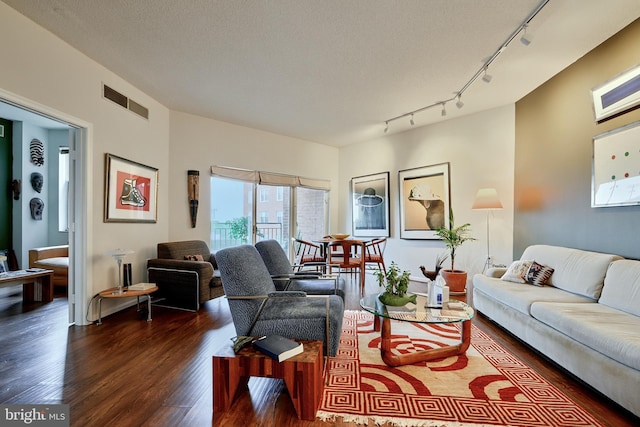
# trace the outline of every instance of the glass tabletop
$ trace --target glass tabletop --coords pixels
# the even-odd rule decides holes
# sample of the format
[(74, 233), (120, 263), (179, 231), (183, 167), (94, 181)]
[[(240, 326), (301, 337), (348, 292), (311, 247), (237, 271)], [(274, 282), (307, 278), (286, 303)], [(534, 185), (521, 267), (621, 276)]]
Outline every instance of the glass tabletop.
[(395, 320), (406, 321), (417, 323), (453, 323), (460, 322), (472, 319), (475, 313), (473, 308), (465, 303), (455, 300), (451, 300), (441, 308), (433, 308), (427, 307), (427, 299), (426, 294), (420, 294), (416, 293), (416, 304), (408, 303), (403, 306), (385, 306), (378, 298), (379, 294), (373, 294), (367, 295), (360, 300), (360, 306), (365, 310), (377, 316), (384, 317)]

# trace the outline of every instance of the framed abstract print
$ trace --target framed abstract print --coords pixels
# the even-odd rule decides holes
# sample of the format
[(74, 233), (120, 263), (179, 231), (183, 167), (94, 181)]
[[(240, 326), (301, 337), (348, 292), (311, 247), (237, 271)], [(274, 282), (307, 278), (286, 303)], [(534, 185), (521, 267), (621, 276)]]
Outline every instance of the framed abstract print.
[(592, 201), (590, 207), (607, 207), (640, 205), (640, 120), (626, 126), (593, 137)]

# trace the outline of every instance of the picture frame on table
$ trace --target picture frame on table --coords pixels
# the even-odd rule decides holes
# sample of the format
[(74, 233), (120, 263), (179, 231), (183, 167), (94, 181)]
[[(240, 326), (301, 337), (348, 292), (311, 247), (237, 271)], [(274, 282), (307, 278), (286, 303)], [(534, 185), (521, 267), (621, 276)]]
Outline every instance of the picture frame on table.
[(619, 115), (640, 107), (640, 64), (639, 64), (614, 77), (608, 81), (592, 89), (593, 108), (594, 112), (595, 120), (598, 123), (605, 121)]
[(437, 240), (441, 238), (435, 233), (436, 228), (449, 228), (450, 193), (449, 162), (399, 171), (398, 175), (400, 212), (400, 239), (430, 239)]
[(157, 217), (158, 169), (111, 154), (105, 153), (105, 195), (104, 222), (120, 222), (157, 223)]
[(631, 206), (640, 205), (640, 120), (630, 124), (598, 135), (593, 138), (592, 192), (591, 208), (623, 206)]
[(352, 235), (358, 237), (390, 237), (390, 210), (389, 187), (389, 172), (380, 173), (351, 178), (352, 216)]

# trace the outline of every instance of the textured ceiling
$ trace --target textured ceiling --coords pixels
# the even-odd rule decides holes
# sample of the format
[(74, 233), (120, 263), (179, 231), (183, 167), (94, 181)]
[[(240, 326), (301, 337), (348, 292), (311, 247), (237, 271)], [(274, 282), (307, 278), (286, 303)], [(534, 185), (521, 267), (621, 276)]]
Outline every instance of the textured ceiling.
[[(172, 109), (317, 142), (339, 146), (383, 136), (384, 122), (388, 119), (453, 97), (539, 4), (540, 0), (194, 0), (184, 1), (164, 0), (3, 0), (3, 1)], [(515, 39), (490, 66), (491, 84), (478, 80), (463, 94), (464, 108), (458, 109), (449, 102), (445, 118), (438, 107), (414, 115), (416, 126), (513, 103), (640, 16), (640, 0), (551, 0), (531, 23), (526, 31), (533, 41), (527, 48)], [(409, 121), (404, 119), (390, 123), (389, 135), (410, 128)]]

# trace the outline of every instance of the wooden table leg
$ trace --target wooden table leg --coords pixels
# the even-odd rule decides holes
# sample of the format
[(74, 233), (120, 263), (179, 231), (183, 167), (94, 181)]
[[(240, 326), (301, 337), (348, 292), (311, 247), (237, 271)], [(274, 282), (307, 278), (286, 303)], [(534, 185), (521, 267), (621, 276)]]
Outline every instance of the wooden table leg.
[(47, 274), (35, 278), (31, 281), (23, 284), (23, 298), (25, 302), (49, 302), (53, 301), (53, 288), (52, 279), (53, 273)]
[(418, 351), (406, 354), (394, 354), (391, 350), (391, 320), (385, 317), (382, 321), (381, 336), (381, 344), (380, 351), (382, 359), (387, 365), (392, 367), (434, 360), (462, 354), (467, 350), (470, 344), (471, 336), (471, 320), (462, 321), (461, 339), (461, 343), (445, 347)]
[(213, 385), (213, 412), (223, 412), (229, 409), (232, 403), (242, 379), (247, 383), (248, 377), (241, 376), (239, 359), (233, 358), (213, 357), (213, 367), (212, 371)]
[(284, 364), (283, 378), (295, 409), (299, 419), (308, 420), (315, 420), (317, 409), (321, 401), (324, 386), (322, 352), (319, 351), (315, 363), (299, 363), (293, 362)]

